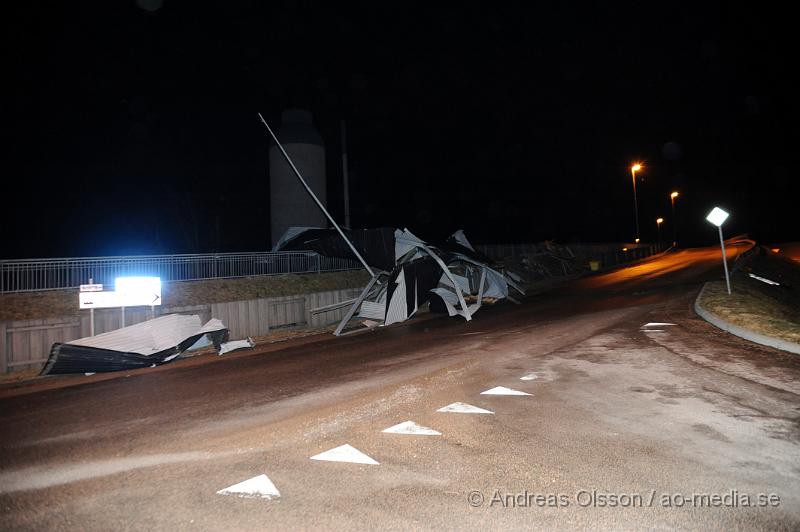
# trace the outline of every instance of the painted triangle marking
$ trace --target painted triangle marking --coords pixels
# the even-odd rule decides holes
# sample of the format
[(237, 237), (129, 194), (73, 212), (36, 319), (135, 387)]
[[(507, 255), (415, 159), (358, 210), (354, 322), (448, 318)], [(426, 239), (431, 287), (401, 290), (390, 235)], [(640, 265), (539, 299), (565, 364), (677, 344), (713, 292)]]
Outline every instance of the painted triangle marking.
[(309, 458), (313, 460), (342, 462), (366, 464), (373, 465), (379, 465), (379, 463), (367, 455), (348, 444), (345, 444), (329, 450)]
[(441, 408), (436, 411), (438, 412), (459, 413), (476, 414), (494, 414), (494, 412), (487, 410), (474, 406), (460, 402), (456, 402)]
[(269, 500), (280, 497), (280, 493), (270, 479), (264, 474), (262, 474), (219, 491), (216, 493), (222, 495), (233, 495), (246, 498), (261, 498)]
[(673, 323), (659, 322), (649, 322), (642, 326), (645, 327), (654, 327), (669, 326), (673, 326), (677, 325)]
[(538, 376), (533, 372), (532, 372), (520, 377), (520, 380), (529, 381), (538, 379)]
[(521, 396), (528, 396), (533, 395), (528, 393), (516, 390), (501, 386), (498, 386), (480, 393), (483, 395), (498, 395)]
[(406, 421), (383, 430), (382, 432), (387, 433), (418, 435), (441, 435), (441, 433), (428, 427), (421, 426), (412, 421)]

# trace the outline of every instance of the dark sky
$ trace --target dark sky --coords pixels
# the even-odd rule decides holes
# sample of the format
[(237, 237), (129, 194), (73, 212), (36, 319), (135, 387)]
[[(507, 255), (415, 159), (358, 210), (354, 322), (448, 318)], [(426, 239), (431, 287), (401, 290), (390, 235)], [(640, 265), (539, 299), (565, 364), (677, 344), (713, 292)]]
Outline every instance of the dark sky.
[(726, 233), (749, 231), (764, 242), (798, 239), (797, 158), (798, 92), (791, 17), (757, 2), (462, 2), (454, 9), (406, 2), (218, 2), (163, 0), (21, 3), (5, 6), (3, 106), (3, 258), (263, 250), (270, 246), (266, 132), (255, 115), (259, 110), (276, 126), (285, 107), (311, 109), (328, 151), (328, 203), (337, 219), (343, 218), (338, 120), (347, 119), (354, 227), (400, 226), (435, 241), (462, 227), (477, 242), (525, 242), (553, 238), (564, 241), (630, 241), (634, 232), (630, 162), (640, 159), (646, 167), (638, 186), (643, 239), (655, 240), (655, 217), (671, 218), (668, 192), (679, 189), (678, 220), (684, 243), (712, 244), (717, 234), (702, 218), (716, 204), (732, 211)]

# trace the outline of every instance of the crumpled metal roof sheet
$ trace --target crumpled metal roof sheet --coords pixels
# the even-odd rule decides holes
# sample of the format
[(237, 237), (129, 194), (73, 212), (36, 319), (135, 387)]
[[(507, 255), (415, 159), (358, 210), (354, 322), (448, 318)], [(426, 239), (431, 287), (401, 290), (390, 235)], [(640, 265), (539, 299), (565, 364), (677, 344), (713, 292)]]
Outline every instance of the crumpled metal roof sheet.
[(115, 371), (148, 367), (165, 363), (175, 358), (194, 344), (207, 333), (217, 348), (227, 337), (228, 331), (219, 319), (212, 319), (203, 326), (199, 316), (172, 314), (92, 337), (83, 338), (66, 343), (56, 343), (52, 346), (49, 358), (40, 375), (72, 373)]

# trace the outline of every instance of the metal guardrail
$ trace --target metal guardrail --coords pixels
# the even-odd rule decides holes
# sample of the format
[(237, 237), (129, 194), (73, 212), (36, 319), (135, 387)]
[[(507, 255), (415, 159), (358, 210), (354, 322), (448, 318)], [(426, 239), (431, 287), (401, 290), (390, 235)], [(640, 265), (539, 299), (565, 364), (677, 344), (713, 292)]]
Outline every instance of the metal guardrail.
[(340, 259), (324, 257), (312, 252), (272, 252), (129, 256), (7, 260), (0, 260), (0, 293), (40, 291), (75, 288), (92, 280), (96, 283), (113, 286), (115, 278), (121, 276), (158, 276), (164, 281), (183, 281), (286, 274), (291, 273), (317, 273), (358, 269), (362, 267), (356, 260)]

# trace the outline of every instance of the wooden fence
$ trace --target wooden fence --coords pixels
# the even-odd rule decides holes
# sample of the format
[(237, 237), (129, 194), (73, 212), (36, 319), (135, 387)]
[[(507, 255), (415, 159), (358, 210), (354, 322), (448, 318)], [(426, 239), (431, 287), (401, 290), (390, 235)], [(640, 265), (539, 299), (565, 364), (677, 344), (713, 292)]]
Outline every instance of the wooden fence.
[[(319, 327), (340, 321), (349, 307), (311, 314), (311, 310), (358, 297), (362, 289), (354, 288), (342, 290), (290, 296), (180, 307), (157, 308), (158, 315), (178, 313), (199, 315), (204, 323), (213, 317), (221, 320), (230, 329), (230, 339), (267, 335), (272, 329), (291, 327)], [(32, 320), (0, 321), (0, 373), (41, 368), (47, 360), (52, 344), (58, 342), (67, 342), (90, 335), (89, 313), (85, 312), (78, 316), (60, 317)], [(120, 309), (95, 310), (95, 333), (99, 334), (120, 328), (123, 321)], [(131, 325), (152, 318), (151, 308), (125, 308), (125, 325)]]

